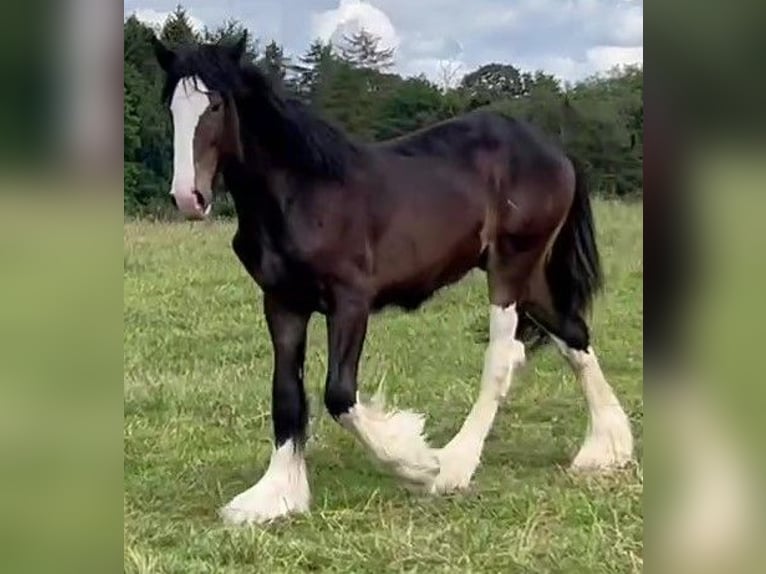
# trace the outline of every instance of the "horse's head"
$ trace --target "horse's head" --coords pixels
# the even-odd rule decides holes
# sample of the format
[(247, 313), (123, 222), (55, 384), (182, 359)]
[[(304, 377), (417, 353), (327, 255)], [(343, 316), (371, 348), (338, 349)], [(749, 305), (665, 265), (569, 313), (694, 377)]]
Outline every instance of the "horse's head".
[(238, 116), (232, 88), (236, 83), (240, 61), (244, 52), (246, 41), (244, 37), (233, 46), (208, 44), (172, 50), (155, 37), (153, 43), (156, 57), (166, 76), (164, 99), (171, 112), (173, 125), (173, 175), (170, 193), (176, 206), (188, 219), (203, 219), (210, 214), (213, 198), (213, 182), (223, 158), (228, 155), (241, 156)]

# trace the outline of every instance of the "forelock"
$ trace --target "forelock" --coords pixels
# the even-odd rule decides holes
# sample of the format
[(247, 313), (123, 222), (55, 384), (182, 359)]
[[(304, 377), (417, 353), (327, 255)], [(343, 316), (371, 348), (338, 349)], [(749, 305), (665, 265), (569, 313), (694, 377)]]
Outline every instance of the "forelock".
[(177, 56), (174, 60), (171, 69), (168, 71), (162, 93), (163, 102), (169, 103), (178, 82), (185, 77), (199, 77), (209, 90), (213, 90), (223, 94), (231, 94), (240, 91), (243, 87), (242, 71), (238, 63), (231, 60), (221, 46), (210, 44), (196, 45), (177, 49)]

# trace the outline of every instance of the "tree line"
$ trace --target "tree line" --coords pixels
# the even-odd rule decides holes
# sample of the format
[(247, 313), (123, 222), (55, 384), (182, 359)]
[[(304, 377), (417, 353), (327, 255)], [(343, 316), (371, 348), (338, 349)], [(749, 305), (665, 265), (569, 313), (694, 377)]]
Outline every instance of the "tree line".
[[(521, 71), (510, 63), (489, 63), (468, 74), (456, 86), (438, 86), (424, 76), (404, 78), (392, 72), (395, 61), (394, 50), (380, 48), (379, 39), (364, 30), (343, 39), (338, 45), (314, 41), (302, 55), (291, 59), (275, 41), (263, 45), (249, 33), (245, 57), (256, 63), (273, 82), (308, 104), (359, 141), (376, 141), (395, 137), (475, 109), (491, 109), (531, 121), (564, 145), (566, 151), (586, 167), (593, 192), (609, 196), (629, 196), (642, 194), (643, 94), (643, 69), (631, 66), (565, 86), (550, 73)], [(132, 15), (124, 21), (124, 211), (129, 216), (162, 216), (169, 208), (168, 192), (172, 171), (172, 129), (169, 115), (160, 103), (162, 73), (154, 58), (150, 40), (155, 31)], [(195, 32), (185, 10), (179, 6), (169, 17), (158, 34), (167, 45), (176, 46), (198, 41), (236, 41), (248, 30), (234, 19), (216, 28)], [(228, 215), (232, 210), (226, 200), (219, 202), (218, 215)]]

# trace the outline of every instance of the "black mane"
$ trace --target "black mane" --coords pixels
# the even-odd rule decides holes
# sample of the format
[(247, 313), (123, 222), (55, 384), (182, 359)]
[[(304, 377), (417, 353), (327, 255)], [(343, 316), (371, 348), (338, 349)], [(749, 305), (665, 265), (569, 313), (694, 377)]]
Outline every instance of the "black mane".
[(199, 77), (209, 89), (220, 93), (227, 101), (235, 103), (240, 122), (240, 135), (245, 146), (255, 144), (259, 151), (265, 152), (276, 167), (287, 169), (295, 175), (340, 181), (345, 181), (352, 164), (359, 158), (362, 148), (344, 135), (342, 131), (319, 117), (308, 106), (296, 99), (284, 95), (280, 87), (273, 84), (263, 72), (252, 63), (233, 60), (224, 45), (204, 44), (179, 48), (162, 90), (162, 99), (167, 105), (178, 82), (185, 77)]

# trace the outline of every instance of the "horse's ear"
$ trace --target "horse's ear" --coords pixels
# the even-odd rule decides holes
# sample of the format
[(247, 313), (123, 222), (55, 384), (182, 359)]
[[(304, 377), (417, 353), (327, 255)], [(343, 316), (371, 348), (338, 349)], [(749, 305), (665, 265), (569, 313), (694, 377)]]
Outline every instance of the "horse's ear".
[(176, 57), (175, 51), (165, 46), (157, 37), (153, 35), (151, 40), (155, 55), (156, 58), (162, 69), (167, 72), (171, 67)]
[(248, 32), (244, 31), (239, 39), (232, 45), (228, 48), (228, 52), (230, 59), (236, 63), (239, 63), (243, 56), (245, 52), (247, 45), (247, 33)]

